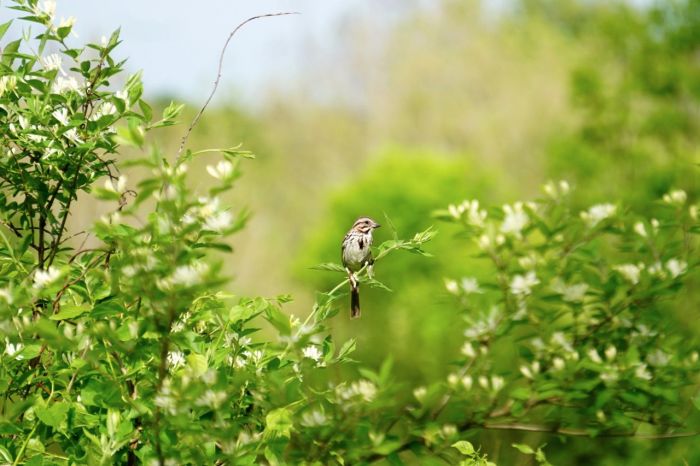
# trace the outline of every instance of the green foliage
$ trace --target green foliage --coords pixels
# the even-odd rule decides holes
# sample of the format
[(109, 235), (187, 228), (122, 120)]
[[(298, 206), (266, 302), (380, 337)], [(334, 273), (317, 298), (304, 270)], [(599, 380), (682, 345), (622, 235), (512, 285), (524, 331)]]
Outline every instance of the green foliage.
[(470, 442), (462, 440), (453, 444), (452, 447), (457, 449), (461, 454), (467, 457), (467, 458), (459, 462), (459, 466), (497, 466), (492, 462), (486, 460), (486, 455), (480, 455), (478, 451), (476, 451)]
[(570, 179), (585, 192), (596, 190), (600, 196), (620, 198), (637, 207), (644, 205), (675, 186), (688, 186), (695, 195), (697, 172), (692, 167), (697, 162), (698, 120), (697, 104), (700, 100), (700, 73), (693, 60), (700, 42), (696, 31), (700, 28), (699, 4), (695, 1), (655, 2), (647, 8), (639, 8), (625, 2), (593, 2), (592, 6), (579, 2), (562, 2), (556, 5), (538, 1), (528, 2), (530, 15), (540, 15), (544, 9), (556, 27), (567, 32), (575, 40), (585, 39), (595, 47), (595, 52), (581, 60), (570, 74), (570, 96), (573, 109), (579, 120), (574, 131), (553, 138), (549, 148), (550, 173)]
[[(581, 209), (566, 183), (547, 184), (542, 199), (486, 209), (476, 200), (447, 205), (458, 198), (503, 195), (491, 173), (454, 155), (436, 158), (431, 151), (392, 149), (364, 177), (332, 198), (331, 228), (319, 228), (301, 263), (323, 262), (307, 279), (321, 289), (304, 320), (288, 313), (290, 296), (250, 297), (223, 292), (222, 253), (231, 252), (226, 238), (246, 226), (247, 211), (227, 208), (222, 199), (239, 181), (242, 163), (253, 155), (224, 141), (222, 149), (186, 150), (175, 158), (150, 145), (151, 130), (174, 125), (183, 106), (165, 105), (161, 118), (143, 98), (139, 74), (128, 78), (120, 91), (111, 90), (124, 65), (112, 57), (119, 42), (118, 31), (104, 42), (76, 48), (69, 44), (71, 20), (55, 26), (51, 1), (17, 0), (12, 6), (42, 30), (5, 43), (0, 62), (0, 216), (0, 327), (3, 349), (0, 359), (0, 457), (8, 464), (348, 464), (428, 462), (440, 458), (452, 464), (492, 465), (470, 440), (482, 431), (527, 431), (579, 437), (667, 437), (695, 433), (699, 364), (696, 337), (678, 316), (698, 274), (698, 207), (684, 190), (668, 190), (639, 210), (608, 202)], [(368, 316), (354, 323), (353, 338), (343, 338), (347, 280), (335, 260), (349, 219), (362, 214), (386, 219), (376, 245), (377, 279), (359, 271)], [(113, 208), (93, 223), (90, 244), (72, 239), (68, 219), (79, 196), (93, 196)], [(405, 332), (406, 322), (425, 337), (393, 352), (366, 344)], [(598, 100), (600, 77), (582, 74), (576, 79), (583, 99)], [(658, 78), (646, 84), (643, 91), (678, 98), (674, 81)], [(210, 178), (198, 191), (190, 166), (205, 165), (204, 153), (218, 157), (205, 170)], [(543, 465), (549, 464), (542, 449), (517, 443), (514, 447)], [(691, 43), (693, 28), (686, 25), (661, 37)], [(616, 139), (622, 126), (614, 126), (589, 132)], [(142, 169), (131, 184), (121, 171), (125, 166)], [(660, 132), (676, 134), (681, 116)], [(435, 218), (444, 222), (440, 236), (428, 224)], [(116, 160), (127, 145), (136, 158)], [(582, 149), (595, 156), (601, 147), (590, 143)], [(17, 25), (0, 24), (0, 38)], [(401, 240), (403, 231), (420, 232)]]
[[(288, 297), (250, 298), (223, 293), (218, 252), (230, 250), (224, 239), (244, 226), (247, 215), (223, 207), (217, 195), (230, 190), (238, 177), (240, 160), (253, 155), (237, 148), (185, 152), (174, 162), (146, 143), (148, 131), (173, 124), (182, 107), (170, 104), (156, 122), (151, 107), (141, 99), (142, 88), (138, 74), (128, 79), (123, 90), (109, 91), (109, 79), (120, 73), (122, 65), (111, 57), (119, 41), (117, 32), (105, 43), (72, 49), (65, 40), (71, 24), (55, 27), (50, 3), (16, 1), (13, 7), (45, 27), (40, 36), (10, 43), (3, 51), (1, 108), (3, 113), (2, 167), (2, 228), (0, 294), (3, 347), (0, 383), (3, 389), (0, 448), (8, 464), (105, 464), (141, 462), (207, 464), (227, 461), (236, 464), (295, 462), (308, 458), (361, 458), (374, 450), (346, 451), (347, 432), (327, 429), (331, 420), (348, 418), (351, 430), (388, 382), (388, 369), (376, 375), (367, 371), (365, 379), (324, 388), (303, 382), (307, 376), (348, 360), (356, 345), (351, 339), (337, 349), (323, 322), (339, 312), (336, 303), (345, 281), (321, 296), (304, 323), (281, 310)], [(92, 226), (97, 245), (75, 247), (68, 240), (67, 220), (79, 192), (87, 192), (115, 206), (113, 211)], [(206, 168), (213, 181), (202, 195), (191, 190), (187, 164), (206, 152), (219, 152), (222, 159)], [(397, 238), (378, 247), (377, 261), (395, 250), (421, 251), (421, 244), (432, 239), (429, 231), (403, 242)], [(113, 159), (122, 145), (130, 145), (149, 154), (119, 164)], [(119, 166), (143, 166), (145, 174), (130, 188)], [(255, 339), (261, 318), (278, 332), (278, 341)], [(374, 449), (390, 453), (392, 446), (376, 439)], [(328, 443), (318, 446), (317, 429), (327, 431)], [(45, 45), (55, 43), (59, 52), (42, 56)], [(94, 181), (106, 175), (105, 187), (93, 188)]]

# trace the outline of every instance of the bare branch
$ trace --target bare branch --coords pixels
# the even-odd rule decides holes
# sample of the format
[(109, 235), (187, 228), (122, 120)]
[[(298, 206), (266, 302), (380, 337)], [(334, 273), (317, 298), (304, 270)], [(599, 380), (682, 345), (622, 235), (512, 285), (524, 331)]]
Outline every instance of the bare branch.
[(199, 120), (211, 101), (217, 90), (222, 74), (223, 63), (226, 50), (232, 38), (242, 27), (248, 23), (258, 19), (270, 17), (290, 15), (301, 14), (298, 12), (282, 12), (278, 13), (270, 13), (251, 17), (239, 24), (229, 35), (220, 53), (218, 65), (217, 76), (214, 82), (213, 87), (209, 95), (204, 104), (195, 116), (182, 139), (177, 154), (177, 160), (179, 160), (189, 137), (192, 131), (197, 124)]
[[(547, 433), (558, 434), (568, 436), (581, 436), (592, 437), (592, 434), (588, 431), (580, 429), (562, 428), (554, 426), (523, 424), (514, 423), (512, 424), (485, 424), (480, 426), (480, 428), (498, 430), (512, 430)], [(663, 439), (687, 437), (700, 435), (700, 432), (675, 432), (655, 434), (641, 434), (631, 431), (629, 432), (604, 432), (599, 434), (598, 437), (625, 437), (643, 439)]]

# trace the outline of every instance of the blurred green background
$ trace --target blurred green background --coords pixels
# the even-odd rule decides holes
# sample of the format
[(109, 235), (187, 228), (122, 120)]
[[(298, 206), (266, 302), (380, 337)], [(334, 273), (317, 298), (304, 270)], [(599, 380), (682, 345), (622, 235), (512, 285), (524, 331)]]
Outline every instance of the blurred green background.
[[(225, 258), (233, 292), (246, 295), (291, 293), (295, 299), (286, 310), (300, 316), (309, 313), (316, 290), (330, 289), (342, 276), (310, 269), (314, 264), (339, 261), (341, 239), (356, 217), (367, 214), (384, 224), (387, 215), (405, 238), (435, 223), (440, 235), (427, 248), (434, 258), (395, 254), (378, 265), (376, 275), (394, 291), (363, 290), (363, 319), (350, 321), (344, 308), (332, 323), (335, 341), (358, 338), (357, 360), (373, 368), (389, 357), (394, 359), (396, 379), (413, 383), (446, 376), (463, 340), (464, 324), (444, 289), (444, 277), (480, 276), (479, 264), (471, 258), (466, 242), (455, 239), (455, 231), (431, 218), (431, 211), (466, 198), (476, 198), (488, 205), (535, 197), (547, 180), (567, 179), (572, 185), (575, 205), (621, 201), (631, 209), (641, 210), (671, 188), (685, 188), (691, 201), (698, 200), (700, 149), (700, 0), (654, 2), (521, 0), (509, 2), (495, 12), (477, 1), (442, 0), (403, 16), (389, 26), (375, 20), (342, 30), (345, 60), (311, 66), (301, 73), (298, 85), (271, 91), (253, 107), (239, 103), (234, 94), (219, 94), (190, 139), (192, 149), (240, 144), (258, 154), (258, 160), (246, 163), (235, 195), (225, 201), (235, 208), (249, 207), (254, 214), (247, 228), (234, 241), (235, 255)], [(473, 437), (498, 464), (530, 464), (509, 445), (515, 441), (547, 445), (548, 458), (556, 465), (700, 465), (700, 443), (695, 438), (658, 441), (560, 438), (536, 434), (490, 432)], [(697, 293), (689, 289), (669, 321), (671, 327), (697, 340)], [(156, 134), (166, 154), (175, 152), (185, 126), (181, 125)], [(192, 167), (203, 187), (209, 182), (203, 165)], [(377, 231), (376, 242), (391, 238), (387, 227)], [(190, 106), (183, 121), (190, 121), (197, 104)], [(180, 95), (159, 97), (162, 106)]]

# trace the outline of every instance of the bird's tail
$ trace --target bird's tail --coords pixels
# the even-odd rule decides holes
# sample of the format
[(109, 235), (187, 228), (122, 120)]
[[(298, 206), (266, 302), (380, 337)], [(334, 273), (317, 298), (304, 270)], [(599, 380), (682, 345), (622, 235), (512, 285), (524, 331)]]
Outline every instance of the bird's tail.
[(360, 303), (359, 291), (359, 287), (355, 286), (357, 287), (352, 287), (351, 292), (351, 318), (358, 318), (361, 316)]

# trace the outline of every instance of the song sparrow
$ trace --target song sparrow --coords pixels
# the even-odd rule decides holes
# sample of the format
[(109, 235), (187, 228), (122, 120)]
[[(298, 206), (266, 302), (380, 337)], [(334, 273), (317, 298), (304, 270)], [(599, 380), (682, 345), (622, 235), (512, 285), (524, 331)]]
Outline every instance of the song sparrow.
[(369, 217), (362, 217), (357, 219), (347, 234), (346, 234), (342, 243), (342, 262), (349, 276), (351, 288), (351, 318), (360, 318), (359, 283), (355, 274), (366, 265), (368, 268), (368, 273), (371, 277), (372, 271), (373, 259), (370, 247), (372, 243), (372, 230), (381, 226)]

